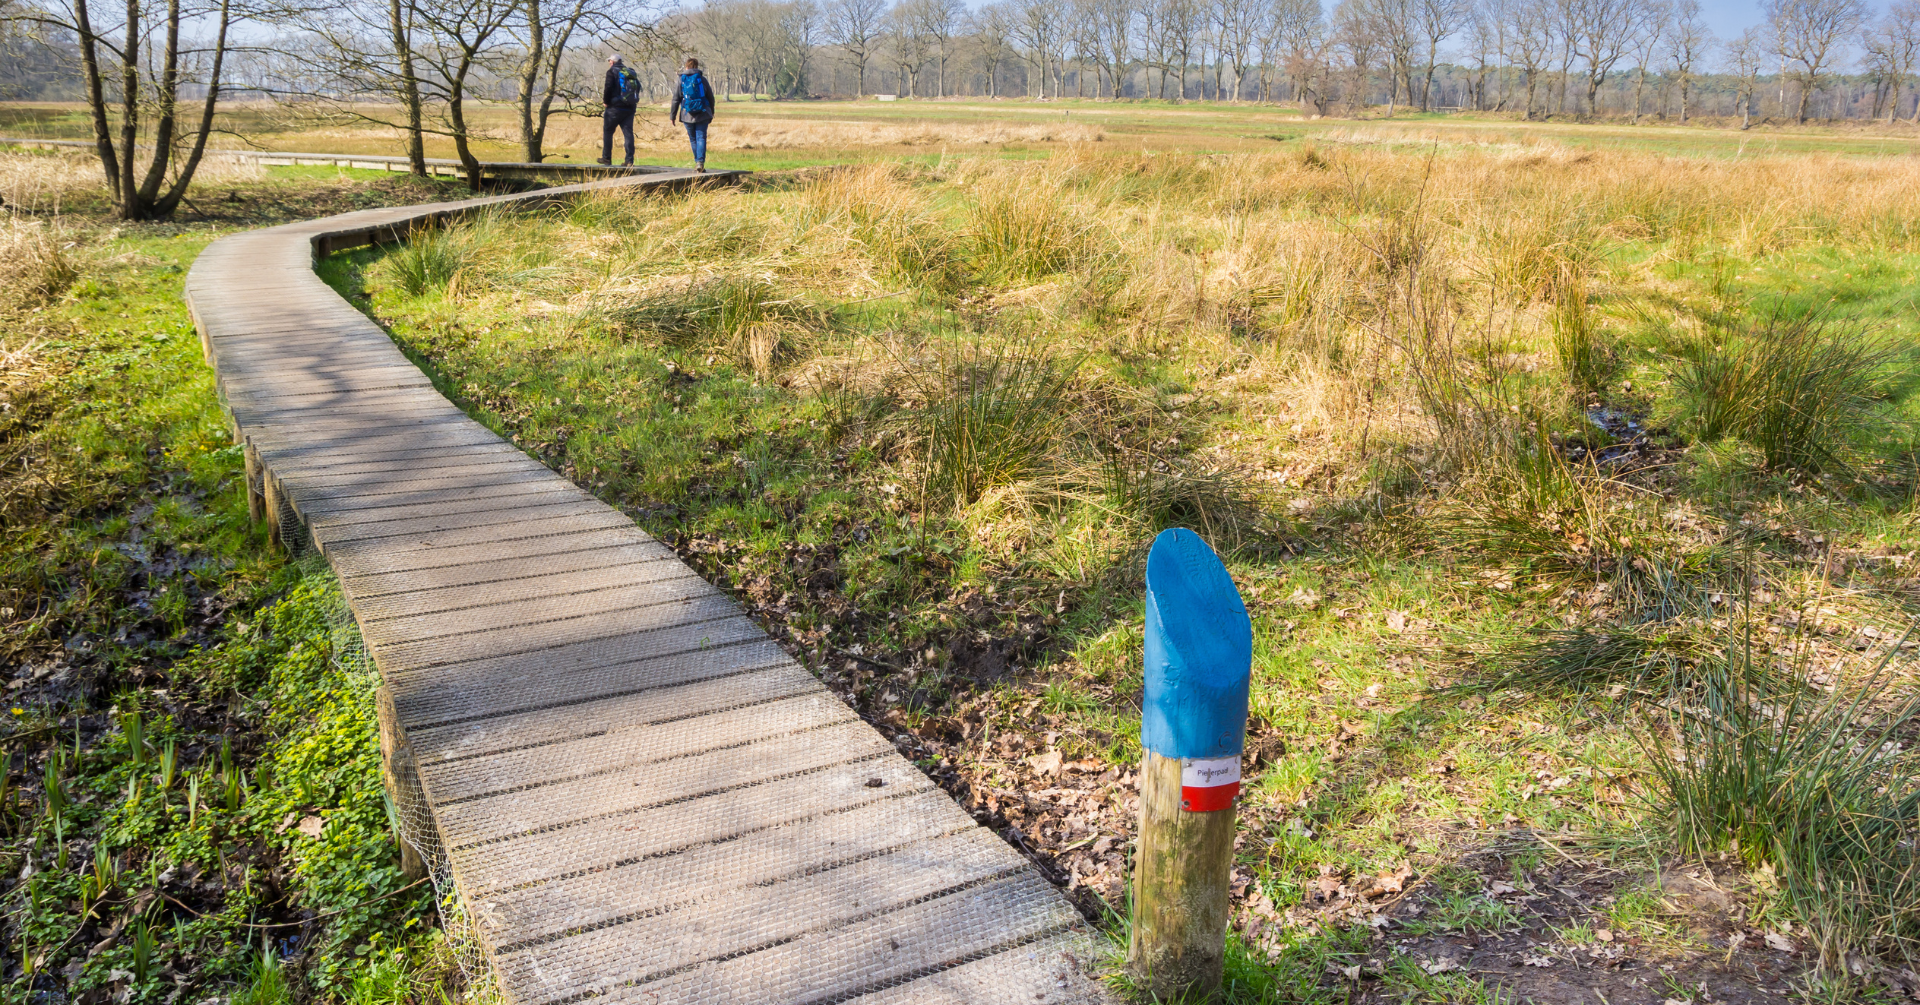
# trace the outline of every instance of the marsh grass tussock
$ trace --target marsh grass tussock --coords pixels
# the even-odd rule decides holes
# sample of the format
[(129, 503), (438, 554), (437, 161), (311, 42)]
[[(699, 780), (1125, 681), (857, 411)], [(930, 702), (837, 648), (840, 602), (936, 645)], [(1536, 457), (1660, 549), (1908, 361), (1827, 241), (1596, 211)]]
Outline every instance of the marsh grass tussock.
[(1803, 660), (1777, 657), (1775, 641), (1734, 620), (1717, 641), (1717, 651), (1702, 660), (1696, 684), (1654, 717), (1645, 746), (1657, 781), (1657, 809), (1682, 852), (1702, 855), (1731, 848), (1777, 875), (1779, 906), (1813, 936), (1822, 965), (1833, 973), (1862, 975), (1864, 962), (1876, 957), (1911, 963), (1920, 955), (1920, 752), (1914, 746), (1914, 727), (1920, 724), (1920, 700), (1905, 683), (1900, 665), (1911, 660), (1897, 641), (1861, 658), (1848, 687), (1823, 688), (1809, 679), (1811, 667)]
[(1858, 326), (1816, 313), (1794, 314), (1778, 309), (1744, 323), (1703, 328), (1677, 346), (1674, 382), (1679, 394), (1675, 416), (1687, 432), (1704, 443), (1736, 438), (1754, 444), (1770, 467), (1817, 472), (1847, 472), (1862, 455), (1862, 439), (1887, 430), (1894, 421), (1886, 401), (1908, 381), (1905, 352), (1884, 337), (1861, 331)]

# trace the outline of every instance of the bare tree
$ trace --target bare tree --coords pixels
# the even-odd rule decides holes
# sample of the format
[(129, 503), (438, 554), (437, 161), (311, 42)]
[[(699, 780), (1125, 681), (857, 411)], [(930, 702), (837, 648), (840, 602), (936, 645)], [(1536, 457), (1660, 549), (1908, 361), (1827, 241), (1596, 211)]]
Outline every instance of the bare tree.
[(1672, 12), (1666, 0), (1646, 0), (1640, 6), (1640, 15), (1634, 24), (1631, 44), (1636, 56), (1636, 69), (1631, 121), (1635, 125), (1640, 118), (1647, 74), (1656, 52), (1669, 31)]
[(388, 27), (393, 46), (393, 66), (396, 72), (390, 78), (401, 104), (405, 119), (404, 132), (411, 174), (422, 179), (426, 176), (424, 153), (423, 112), (420, 84), (413, 51), (413, 4), (407, 0), (388, 0)]
[(1342, 0), (1334, 13), (1334, 44), (1342, 64), (1340, 68), (1341, 86), (1349, 115), (1355, 114), (1366, 105), (1368, 83), (1372, 68), (1383, 47), (1375, 31), (1375, 22), (1360, 0)]
[(1753, 110), (1753, 101), (1758, 74), (1765, 59), (1773, 47), (1764, 30), (1753, 26), (1726, 44), (1726, 68), (1736, 79), (1735, 95), (1742, 119), (1741, 126), (1742, 131), (1750, 129)]
[(1475, 111), (1487, 109), (1486, 83), (1492, 70), (1493, 61), (1499, 57), (1503, 44), (1499, 24), (1491, 15), (1491, 11), (1483, 4), (1475, 4), (1469, 11), (1466, 54), (1473, 64), (1467, 79), (1468, 103)]
[(470, 147), (474, 132), (466, 116), (468, 99), (475, 97), (472, 86), (490, 74), (492, 64), (502, 59), (508, 24), (519, 8), (516, 0), (436, 0), (431, 4), (416, 4), (416, 23), (428, 32), (427, 42), (416, 49), (416, 64), (424, 64), (423, 91), (444, 103), (450, 135), (470, 188), (478, 190), (481, 180), (481, 164)]
[(1812, 94), (1820, 85), (1822, 75), (1839, 54), (1838, 49), (1860, 29), (1872, 12), (1864, 0), (1763, 0), (1762, 7), (1775, 41), (1775, 51), (1791, 68), (1787, 73), (1800, 84), (1796, 121), (1803, 123), (1807, 120)]
[(1556, 42), (1552, 11), (1546, 5), (1526, 0), (1498, 0), (1495, 12), (1508, 46), (1506, 58), (1520, 68), (1525, 88), (1525, 119), (1535, 118), (1536, 94)]
[(903, 96), (915, 96), (918, 92), (918, 74), (927, 61), (931, 47), (929, 39), (920, 31), (920, 21), (915, 9), (927, 0), (904, 0), (889, 11), (885, 19), (893, 60), (899, 72)]
[[(133, 221), (169, 219), (183, 201), (211, 136), (233, 24), (257, 11), (237, 11), (232, 0), (127, 0), (121, 11), (97, 16), (87, 0), (58, 0), (46, 6), (29, 7), (6, 15), (9, 22), (67, 34), (79, 45), (81, 77), (97, 153), (120, 219)], [(204, 89), (197, 113), (180, 99), (184, 88)], [(109, 123), (113, 99), (118, 98), (118, 144)], [(144, 171), (139, 167), (140, 146), (151, 148)], [(208, 33), (196, 39), (187, 33), (199, 29)]]
[[(1872, 74), (1878, 78), (1871, 118), (1878, 118), (1884, 103), (1886, 120), (1890, 123), (1896, 119), (1902, 91), (1907, 76), (1911, 74), (1920, 55), (1920, 0), (1903, 0), (1894, 4), (1886, 17), (1863, 35), (1862, 43)], [(1916, 117), (1920, 119), (1920, 104), (1916, 104)]]
[[(624, 15), (632, 13), (632, 6), (620, 0), (563, 0), (559, 6), (547, 7), (544, 0), (523, 0), (518, 25), (521, 56), (515, 74), (519, 134), (525, 160), (531, 164), (544, 161), (544, 137), (556, 98), (562, 97), (561, 77), (565, 58), (578, 33), (596, 31), (609, 34), (620, 30)], [(627, 28), (628, 37), (647, 35), (650, 26), (642, 25)]]
[(936, 96), (946, 96), (946, 67), (952, 48), (953, 39), (962, 26), (966, 7), (963, 0), (909, 0), (911, 7), (911, 18), (917, 31), (932, 43), (934, 58), (936, 65)]
[(884, 34), (882, 19), (886, 11), (886, 0), (831, 0), (825, 8), (823, 25), (825, 38), (845, 51), (854, 60), (857, 76), (856, 97), (864, 96), (867, 68)]
[(1250, 57), (1254, 49), (1260, 23), (1260, 11), (1251, 0), (1215, 0), (1211, 14), (1214, 22), (1218, 53), (1230, 69), (1233, 81), (1231, 91), (1223, 95), (1220, 87), (1216, 86), (1216, 98), (1239, 99), (1246, 74), (1251, 67)]
[(1679, 122), (1684, 125), (1689, 119), (1691, 90), (1698, 65), (1704, 61), (1715, 45), (1715, 39), (1703, 16), (1701, 0), (1675, 0), (1667, 40), (1666, 51), (1674, 66), (1674, 75), (1679, 97)]
[(1320, 98), (1314, 102), (1315, 114), (1325, 114), (1324, 13), (1319, 0), (1268, 0), (1262, 24), (1263, 76), (1269, 78), (1263, 85), (1262, 101), (1277, 100), (1270, 90), (1272, 73), (1283, 71), (1296, 96), (1306, 100), (1303, 93), (1311, 80)]
[(1174, 100), (1184, 101), (1186, 97), (1186, 74), (1191, 65), (1194, 48), (1202, 26), (1199, 8), (1195, 0), (1157, 0), (1164, 32), (1167, 36), (1168, 59), (1166, 64), (1177, 82)]
[(1414, 47), (1414, 12), (1419, 0), (1356, 0), (1356, 11), (1366, 32), (1385, 58), (1388, 77), (1388, 118), (1393, 116), (1403, 83), (1410, 103), (1414, 97), (1411, 72), (1412, 54)]
[(1121, 97), (1122, 89), (1131, 67), (1133, 50), (1132, 33), (1135, 23), (1135, 10), (1132, 0), (1092, 0), (1089, 12), (1096, 54), (1106, 65), (1112, 84), (1112, 96), (1116, 101)]
[(1421, 112), (1429, 111), (1431, 107), (1431, 95), (1439, 48), (1442, 42), (1460, 29), (1467, 22), (1471, 9), (1467, 0), (1419, 0), (1412, 9), (1419, 37), (1425, 44), (1424, 77), (1419, 98)]
[(1012, 45), (1011, 13), (1004, 3), (988, 4), (968, 16), (967, 22), (978, 43), (987, 80), (989, 97), (998, 97), (997, 76), (1000, 67), (1014, 55)]
[(1597, 110), (1598, 93), (1621, 58), (1629, 51), (1639, 25), (1643, 22), (1647, 8), (1643, 0), (1572, 0), (1568, 7), (1570, 15), (1568, 28), (1573, 50), (1586, 64), (1585, 78), (1586, 108), (1589, 114)]
[[(1060, 43), (1064, 13), (1055, 0), (1014, 0), (1012, 26), (1014, 38), (1023, 50), (1023, 55), (1033, 68), (1038, 84), (1038, 97), (1044, 99), (1046, 95), (1046, 84), (1054, 50)], [(1060, 94), (1059, 81), (1056, 75), (1055, 86), (1055, 98)], [(1030, 96), (1035, 81), (1029, 80)]]

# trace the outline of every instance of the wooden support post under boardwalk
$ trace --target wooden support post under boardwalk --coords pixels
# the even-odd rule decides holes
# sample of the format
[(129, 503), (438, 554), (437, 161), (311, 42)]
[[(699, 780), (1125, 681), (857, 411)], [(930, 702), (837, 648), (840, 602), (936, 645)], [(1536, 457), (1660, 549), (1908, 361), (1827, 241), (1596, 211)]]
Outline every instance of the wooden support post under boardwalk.
[[(376, 714), (382, 761), (382, 780), (388, 796), (403, 824), (408, 807), (425, 807), (426, 801), (412, 750), (400, 721), (389, 689), (383, 685), (376, 689)], [(419, 879), (427, 876), (427, 865), (419, 850), (412, 845), (404, 825), (398, 835), (403, 873), (408, 879)]]
[(1191, 531), (1174, 528), (1158, 536), (1148, 556), (1143, 709), (1140, 830), (1136, 847), (1132, 931), (1126, 967), (1158, 999), (1215, 996), (1222, 981), (1235, 822), (1248, 703), (1252, 640), (1250, 620), (1238, 591), (1212, 549)]
[(251, 520), (257, 524), (265, 517), (265, 501), (263, 484), (263, 471), (257, 449), (249, 442), (243, 445), (244, 473), (249, 515)]
[(282, 508), (271, 472), (263, 469), (261, 473), (263, 509), (270, 548), (291, 552), (286, 546), (286, 540), (282, 523)]

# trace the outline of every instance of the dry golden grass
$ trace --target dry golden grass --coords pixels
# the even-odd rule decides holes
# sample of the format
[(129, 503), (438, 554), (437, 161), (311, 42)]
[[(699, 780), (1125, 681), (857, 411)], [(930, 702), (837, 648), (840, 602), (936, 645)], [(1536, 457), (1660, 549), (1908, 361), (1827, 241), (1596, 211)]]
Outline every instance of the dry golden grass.
[(12, 212), (24, 212), (39, 215), (57, 215), (75, 194), (102, 190), (105, 184), (98, 159), (76, 151), (63, 150), (55, 152), (0, 152), (0, 198)]
[[(1105, 139), (1105, 131), (1097, 126), (1070, 123), (946, 122), (886, 122), (795, 119), (784, 121), (755, 117), (728, 117), (724, 105), (709, 132), (709, 148), (716, 151), (821, 148), (847, 150), (890, 147), (942, 147), (967, 148), (1010, 144), (1099, 142)], [(687, 142), (683, 127), (668, 122), (661, 109), (641, 108), (635, 120), (636, 149), (683, 152)], [(556, 118), (548, 125), (547, 144), (552, 147), (599, 147), (602, 128), (600, 119)]]
[[(1661, 262), (1702, 256), (1764, 256), (1814, 244), (1893, 252), (1920, 249), (1920, 161), (1812, 157), (1719, 161), (1575, 150), (1543, 142), (1520, 152), (1489, 144), (1412, 157), (1377, 145), (1318, 145), (1270, 155), (1167, 156), (1074, 144), (1043, 163), (952, 157), (937, 168), (878, 163), (814, 175), (796, 192), (715, 192), (676, 202), (605, 197), (538, 232), (496, 232), (489, 255), (523, 280), (497, 284), (497, 295), (539, 293), (555, 310), (585, 317), (609, 304), (676, 298), (715, 278), (756, 285), (772, 301), (848, 302), (912, 291), (964, 296), (992, 342), (1069, 354), (1117, 352), (1185, 361), (1203, 395), (1217, 396), (1244, 417), (1242, 442), (1221, 448), (1278, 483), (1325, 498), (1361, 494), (1380, 481), (1370, 457), (1433, 481), (1511, 437), (1517, 401), (1533, 415), (1571, 416), (1586, 405), (1581, 391), (1549, 379), (1567, 349), (1555, 344), (1554, 312), (1567, 291), (1628, 300), (1662, 288)], [(890, 374), (879, 347), (841, 346), (789, 320), (761, 326), (759, 339), (733, 339), (755, 373), (819, 388), (855, 369)], [(1627, 240), (1651, 249), (1638, 264), (1610, 264), (1602, 252)]]
[[(52, 151), (0, 151), (0, 199), (12, 212), (46, 216), (59, 216), (76, 196), (104, 193), (106, 189), (101, 163), (90, 151), (67, 149)], [(212, 186), (259, 181), (267, 176), (266, 171), (256, 160), (215, 152), (204, 155), (195, 172), (194, 185)]]
[(69, 253), (71, 245), (57, 229), (46, 223), (9, 219), (0, 230), (0, 310), (29, 306), (60, 294), (78, 277), (77, 269)]

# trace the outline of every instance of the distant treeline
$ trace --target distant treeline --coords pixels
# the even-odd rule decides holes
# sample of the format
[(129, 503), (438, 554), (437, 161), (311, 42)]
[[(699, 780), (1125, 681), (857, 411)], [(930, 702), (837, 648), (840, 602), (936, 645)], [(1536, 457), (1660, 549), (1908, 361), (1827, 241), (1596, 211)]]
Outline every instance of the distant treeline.
[(1916, 57), (1920, 55), (1920, 0), (1899, 0), (1879, 18), (1860, 0), (1764, 0), (1762, 25), (1725, 41), (1708, 31), (1699, 0), (1340, 0), (1330, 11), (1317, 0), (1007, 0), (970, 10), (959, 0), (791, 0), (712, 0), (668, 15), (655, 26), (661, 78), (681, 52), (701, 53), (727, 91), (777, 96), (832, 95), (1087, 97), (1199, 101), (1300, 102), (1310, 114), (1356, 114), (1368, 108), (1467, 109), (1541, 116), (1760, 116), (1839, 119), (1914, 118)]
[[(542, 7), (542, 0), (494, 0), (484, 22), (466, 23), (433, 1), (398, 0), (267, 21), (273, 44), (230, 49), (223, 84), (226, 95), (332, 99), (416, 94), (422, 109), (460, 98), (519, 100), (537, 132), (549, 107), (594, 105), (605, 54), (618, 50), (643, 71), (650, 98), (663, 99), (683, 56), (699, 55), (726, 97), (948, 96), (1294, 103), (1310, 114), (1351, 116), (1403, 110), (1475, 110), (1541, 117), (1796, 119), (1919, 121), (1920, 0), (1899, 0), (1878, 17), (1860, 0), (1762, 0), (1763, 24), (1729, 40), (1716, 39), (1705, 25), (1699, 0), (1341, 0), (1329, 10), (1318, 0), (1006, 0), (970, 10), (959, 0), (716, 0), (652, 18), (636, 0), (579, 0), (565, 7)], [(0, 24), (0, 98), (56, 100), (82, 97), (78, 46), (69, 35), (34, 24), (17, 6)], [(392, 10), (405, 14), (399, 35), (386, 23)]]

